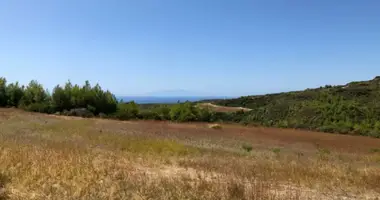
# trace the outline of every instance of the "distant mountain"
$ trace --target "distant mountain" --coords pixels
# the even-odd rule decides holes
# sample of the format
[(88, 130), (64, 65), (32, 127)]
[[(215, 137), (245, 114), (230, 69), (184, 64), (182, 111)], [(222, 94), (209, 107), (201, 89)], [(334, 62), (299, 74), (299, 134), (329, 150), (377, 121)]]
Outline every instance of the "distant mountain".
[(193, 102), (204, 100), (215, 99), (220, 99), (224, 97), (206, 96), (121, 96), (117, 98), (126, 102), (134, 101), (139, 104), (168, 104), (180, 102), (184, 102), (188, 101)]
[(212, 95), (202, 92), (192, 91), (180, 89), (175, 89), (177, 90), (166, 90), (151, 92), (145, 94), (140, 96), (162, 97), (185, 97), (208, 96), (212, 96)]
[(119, 96), (118, 99), (122, 99), (124, 102), (135, 101), (136, 103), (143, 104), (148, 104), (155, 103), (153, 104), (164, 103), (162, 104), (171, 103), (184, 102), (188, 101), (193, 102), (204, 100), (217, 99), (224, 99), (228, 97), (220, 96), (215, 96), (202, 92), (192, 91), (180, 89), (176, 89), (174, 90), (165, 90), (146, 93), (142, 95), (126, 96)]

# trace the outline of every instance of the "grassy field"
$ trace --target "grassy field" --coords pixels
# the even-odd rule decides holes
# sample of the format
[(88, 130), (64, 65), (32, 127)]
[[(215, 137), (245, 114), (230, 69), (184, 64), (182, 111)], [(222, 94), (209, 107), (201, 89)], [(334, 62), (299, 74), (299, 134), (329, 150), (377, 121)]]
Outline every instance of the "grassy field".
[(380, 196), (380, 140), (371, 138), (329, 134), (292, 130), (252, 127), (244, 127), (236, 125), (222, 125), (222, 129), (211, 129), (208, 124), (199, 123), (181, 124), (166, 122), (140, 121), (116, 121), (100, 119), (86, 119), (29, 113), (12, 109), (0, 109), (0, 200), (11, 199), (123, 199), (186, 199), (190, 200), (201, 199), (211, 200), (238, 199), (375, 199)]

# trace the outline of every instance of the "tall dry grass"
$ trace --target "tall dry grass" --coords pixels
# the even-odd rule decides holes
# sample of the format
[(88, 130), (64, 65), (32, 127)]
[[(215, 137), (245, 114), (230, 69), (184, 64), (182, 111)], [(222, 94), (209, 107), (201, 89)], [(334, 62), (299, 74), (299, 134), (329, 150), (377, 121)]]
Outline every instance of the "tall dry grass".
[[(211, 138), (205, 142), (204, 138), (197, 136), (185, 139), (163, 134), (130, 131), (127, 124), (120, 130), (116, 130), (112, 121), (102, 121), (87, 119), (64, 119), (16, 112), (0, 115), (0, 199), (175, 199), (207, 199), (212, 200), (235, 199), (374, 199), (379, 196), (380, 170), (379, 172), (380, 154), (374, 151), (363, 154), (347, 154), (326, 149), (320, 149), (313, 152), (300, 150), (296, 151), (270, 146), (258, 149), (254, 148), (249, 153), (240, 147), (243, 141), (228, 140), (215, 140)], [(223, 147), (233, 142), (237, 143), (235, 149)]]

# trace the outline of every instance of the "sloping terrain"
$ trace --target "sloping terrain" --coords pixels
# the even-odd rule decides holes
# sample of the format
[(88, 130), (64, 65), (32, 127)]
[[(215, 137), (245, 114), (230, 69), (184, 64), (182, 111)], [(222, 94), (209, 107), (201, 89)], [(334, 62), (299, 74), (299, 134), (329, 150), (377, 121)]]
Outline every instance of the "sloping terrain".
[(327, 134), (304, 131), (267, 128), (244, 127), (236, 125), (222, 125), (222, 129), (216, 130), (208, 128), (208, 123), (192, 123), (182, 124), (167, 122), (139, 121), (117, 121), (101, 119), (87, 119), (31, 113), (13, 109), (0, 109), (0, 199), (207, 199), (340, 199), (374, 199), (380, 195), (378, 184), (380, 180), (380, 140), (367, 137)]
[(345, 85), (335, 86), (327, 85), (323, 87), (301, 91), (253, 96), (247, 96), (235, 99), (219, 100), (215, 100), (208, 102), (221, 106), (249, 108), (253, 110), (245, 116), (244, 121), (247, 123), (254, 123), (266, 126), (271, 126), (289, 128), (297, 128), (336, 133), (365, 135), (375, 137), (380, 137), (380, 77), (377, 77), (372, 80), (357, 82), (352, 82)]

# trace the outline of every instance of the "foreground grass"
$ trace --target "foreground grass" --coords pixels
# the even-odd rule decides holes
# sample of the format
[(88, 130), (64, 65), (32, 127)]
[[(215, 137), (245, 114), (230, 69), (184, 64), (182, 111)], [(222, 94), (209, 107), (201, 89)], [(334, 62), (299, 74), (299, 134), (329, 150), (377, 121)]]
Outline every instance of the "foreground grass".
[(380, 155), (376, 150), (365, 153), (344, 153), (327, 149), (304, 149), (292, 150), (271, 145), (264, 148), (253, 148), (249, 152), (241, 146), (247, 142), (234, 138), (222, 137), (218, 139), (205, 135), (195, 134), (191, 136), (182, 137), (164, 133), (165, 129), (153, 133), (144, 128), (136, 129), (127, 123), (120, 125), (108, 120), (83, 119), (71, 118), (67, 119), (19, 112), (0, 112), (0, 200), (7, 199), (210, 199), (320, 199), (374, 199), (379, 196), (380, 170)]

